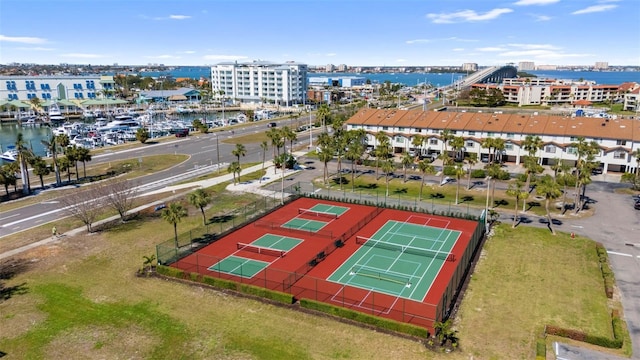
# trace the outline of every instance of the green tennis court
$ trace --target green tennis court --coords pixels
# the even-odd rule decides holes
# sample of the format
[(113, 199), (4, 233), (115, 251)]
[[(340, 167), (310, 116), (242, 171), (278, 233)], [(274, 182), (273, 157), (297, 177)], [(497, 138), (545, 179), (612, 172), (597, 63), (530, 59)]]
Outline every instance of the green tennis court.
[(460, 235), (459, 231), (391, 220), (387, 222), (370, 238), (356, 237), (356, 242), (362, 246), (330, 276), (328, 280), (344, 285), (356, 287), (418, 301), (423, 300), (441, 268), (446, 261), (455, 261), (454, 257), (450, 253)]
[[(304, 240), (272, 234), (265, 234), (251, 243), (237, 243), (237, 250), (236, 254), (246, 251), (272, 256), (274, 257), (274, 261), (283, 256), (289, 251), (294, 248)], [(251, 278), (264, 269), (271, 263), (247, 258), (235, 255), (230, 255), (208, 268), (208, 270), (230, 274), (247, 278)]]
[(317, 204), (312, 207), (313, 208), (308, 209), (316, 212), (323, 213), (335, 214), (335, 215), (339, 216), (347, 212), (347, 211), (351, 208), (334, 205), (324, 204)]
[(296, 217), (292, 219), (281, 225), (281, 226), (286, 228), (302, 230), (312, 232), (317, 232), (326, 226), (328, 222), (306, 219)]

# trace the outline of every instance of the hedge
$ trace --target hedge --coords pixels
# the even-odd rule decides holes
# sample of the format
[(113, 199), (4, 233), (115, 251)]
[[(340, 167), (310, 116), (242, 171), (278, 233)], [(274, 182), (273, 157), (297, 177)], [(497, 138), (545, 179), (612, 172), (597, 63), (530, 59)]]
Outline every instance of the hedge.
[(384, 329), (407, 334), (418, 337), (426, 338), (430, 335), (426, 329), (413, 325), (378, 317), (347, 309), (308, 299), (301, 299), (300, 302), (301, 307), (326, 313), (332, 315), (348, 319), (375, 326)]
[(542, 360), (546, 359), (546, 343), (544, 337), (540, 337), (536, 339), (536, 360)]
[(569, 338), (574, 340), (586, 342), (595, 345), (607, 348), (622, 348), (625, 328), (624, 320), (621, 319), (618, 312), (615, 310), (611, 313), (612, 318), (613, 338), (609, 338), (604, 336), (597, 336), (584, 333), (585, 332), (548, 325), (545, 330), (547, 334), (552, 335)]
[(608, 255), (605, 248), (602, 243), (596, 243), (596, 249), (604, 282), (605, 291), (606, 295), (609, 299), (613, 298), (613, 292), (615, 284), (615, 279), (614, 274), (610, 266), (608, 259)]

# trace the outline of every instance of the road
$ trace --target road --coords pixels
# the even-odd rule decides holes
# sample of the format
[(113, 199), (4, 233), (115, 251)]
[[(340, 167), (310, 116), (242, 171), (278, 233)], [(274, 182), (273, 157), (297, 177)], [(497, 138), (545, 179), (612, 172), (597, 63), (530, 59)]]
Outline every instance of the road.
[[(237, 136), (263, 133), (267, 128), (267, 122), (257, 122), (246, 126), (234, 128), (233, 133), (229, 130), (219, 131), (206, 134), (198, 134), (184, 138), (177, 138), (173, 141), (147, 145), (121, 151), (107, 151), (101, 154), (93, 156), (90, 165), (105, 163), (127, 159), (138, 158), (142, 161), (144, 156), (168, 154), (185, 154), (189, 156), (187, 160), (171, 168), (131, 180), (140, 185), (139, 194), (147, 192), (208, 173), (216, 171), (218, 163), (225, 165), (237, 159), (231, 154), (236, 145), (232, 142), (226, 142)], [(67, 216), (58, 199), (52, 199), (12, 210), (5, 211), (0, 214), (0, 238), (12, 234), (58, 220)], [(247, 144), (246, 149), (246, 155), (242, 158), (242, 162), (261, 162), (263, 158), (263, 152), (259, 144)], [(299, 139), (295, 146), (302, 147), (307, 147), (309, 143), (309, 132), (298, 133)], [(289, 124), (290, 120), (279, 120), (277, 126), (284, 126)], [(312, 136), (316, 136), (319, 130), (316, 129)], [(54, 188), (44, 191), (56, 191)], [(265, 158), (271, 157), (269, 152)]]

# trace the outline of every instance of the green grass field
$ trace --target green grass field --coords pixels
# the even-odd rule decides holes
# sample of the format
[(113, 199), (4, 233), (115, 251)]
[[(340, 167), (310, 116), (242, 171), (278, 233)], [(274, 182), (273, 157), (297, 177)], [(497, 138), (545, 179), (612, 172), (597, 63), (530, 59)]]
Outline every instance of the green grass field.
[[(127, 222), (102, 233), (78, 235), (24, 254), (24, 269), (2, 283), (2, 289), (14, 289), (8, 298), (0, 301), (0, 350), (13, 359), (94, 358), (161, 359), (358, 359), (383, 358), (420, 359), (468, 359), (533, 358), (536, 336), (545, 324), (564, 326), (597, 334), (611, 335), (609, 311), (593, 241), (560, 234), (554, 237), (542, 229), (501, 225), (486, 245), (455, 322), (460, 338), (460, 351), (448, 355), (431, 353), (419, 343), (319, 317), (187, 284), (155, 278), (138, 278), (135, 274), (142, 264), (144, 256), (154, 254), (154, 245), (172, 239), (173, 226), (157, 217)], [(218, 185), (214, 205), (207, 210), (208, 217), (227, 211), (255, 199), (255, 195), (229, 194)], [(184, 232), (201, 225), (202, 219), (198, 210), (186, 205), (191, 215), (178, 224), (178, 232)]]

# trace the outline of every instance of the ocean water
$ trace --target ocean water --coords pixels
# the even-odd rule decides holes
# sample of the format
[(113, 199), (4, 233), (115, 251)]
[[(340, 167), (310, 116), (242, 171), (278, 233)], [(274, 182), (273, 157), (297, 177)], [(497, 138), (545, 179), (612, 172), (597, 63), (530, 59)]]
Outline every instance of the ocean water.
[[(351, 73), (308, 73), (309, 77), (327, 76), (329, 77), (352, 76), (365, 77), (375, 83), (383, 83), (386, 81), (412, 86), (425, 82), (437, 86), (444, 86), (449, 85), (467, 75), (466, 73)], [(596, 82), (597, 84), (610, 85), (618, 85), (627, 82), (635, 82), (640, 83), (640, 71), (566, 71), (526, 71), (542, 78), (562, 79), (571, 80), (578, 80), (582, 79)], [(170, 75), (175, 78), (180, 77), (186, 77), (198, 79), (202, 77), (206, 78), (210, 77), (210, 67), (180, 67), (168, 72), (143, 72), (139, 75), (144, 76), (156, 77), (163, 75)]]

